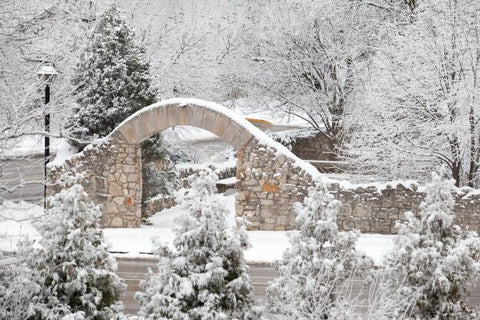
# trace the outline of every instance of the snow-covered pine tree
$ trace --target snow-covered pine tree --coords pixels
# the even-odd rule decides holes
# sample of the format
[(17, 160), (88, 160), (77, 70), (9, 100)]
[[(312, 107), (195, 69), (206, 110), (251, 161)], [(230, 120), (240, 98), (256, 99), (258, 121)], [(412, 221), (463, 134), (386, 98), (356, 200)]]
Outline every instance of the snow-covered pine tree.
[(412, 303), (405, 304), (398, 310), (398, 314), (406, 314), (412, 319), (462, 320), (467, 319), (478, 319), (478, 314), (472, 309), (468, 307), (462, 299), (468, 285), (479, 278), (480, 266), (480, 239), (475, 232), (463, 231), (459, 226), (454, 224), (454, 200), (452, 196), (453, 180), (443, 181), (438, 175), (434, 174), (432, 183), (427, 186), (427, 196), (421, 207), (419, 218), (410, 213), (407, 217), (408, 221), (399, 227), (399, 236), (391, 253), (386, 259), (385, 266), (387, 277), (386, 286), (395, 289), (399, 288), (399, 292), (406, 297), (413, 297), (413, 299), (404, 299)]
[(118, 300), (120, 292), (125, 286), (115, 272), (117, 264), (108, 251), (99, 224), (101, 213), (98, 207), (88, 200), (80, 185), (74, 185), (70, 189), (64, 190), (50, 199), (49, 203), (51, 207), (42, 220), (36, 227), (41, 236), (39, 248), (32, 247), (26, 255), (25, 261), (32, 273), (32, 280), (41, 288), (33, 296), (29, 319), (60, 319), (64, 316), (71, 316), (71, 319), (108, 320), (120, 317), (122, 307)]
[(291, 247), (284, 252), (283, 260), (278, 268), (279, 276), (270, 283), (267, 289), (267, 306), (270, 312), (276, 315), (277, 319), (346, 319), (352, 316), (352, 309), (345, 300), (337, 296), (338, 290), (346, 281), (356, 275), (364, 274), (372, 265), (371, 259), (357, 252), (354, 247), (359, 234), (353, 231), (345, 232), (339, 231), (336, 219), (340, 203), (329, 192), (325, 182), (318, 178), (309, 190), (309, 196), (305, 198), (303, 206), (298, 204), (296, 208), (299, 230), (292, 232), (290, 240)]
[(176, 171), (173, 170), (174, 164), (170, 159), (171, 154), (166, 143), (165, 145), (162, 134), (157, 134), (146, 140), (142, 143), (142, 220), (144, 221), (150, 217), (145, 213), (152, 210), (148, 210), (149, 201), (153, 198), (159, 199), (159, 195), (164, 199), (174, 199), (174, 191), (177, 190), (180, 185), (180, 180)]
[[(118, 124), (130, 115), (155, 101), (156, 92), (152, 87), (149, 72), (149, 64), (145, 57), (145, 49), (135, 43), (133, 30), (121, 17), (117, 8), (113, 5), (102, 14), (94, 30), (92, 40), (81, 55), (72, 81), (76, 88), (75, 93), (77, 100), (77, 105), (67, 122), (66, 126), (72, 138), (84, 141), (96, 136), (104, 136), (111, 132)], [(85, 143), (78, 142), (72, 141), (75, 145), (80, 146)]]
[(224, 205), (215, 200), (215, 175), (203, 172), (191, 179), (191, 188), (183, 195), (179, 196), (178, 201), (187, 204), (188, 211), (183, 218), (178, 221), (174, 243), (175, 251), (171, 251), (166, 247), (160, 246), (157, 252), (160, 258), (157, 273), (150, 273), (146, 281), (140, 283), (143, 290), (135, 295), (141, 306), (139, 314), (143, 319), (179, 319), (200, 320), (255, 319), (259, 314), (252, 308), (253, 294), (242, 250), (247, 246), (246, 234), (228, 226), (226, 220), (228, 211)]

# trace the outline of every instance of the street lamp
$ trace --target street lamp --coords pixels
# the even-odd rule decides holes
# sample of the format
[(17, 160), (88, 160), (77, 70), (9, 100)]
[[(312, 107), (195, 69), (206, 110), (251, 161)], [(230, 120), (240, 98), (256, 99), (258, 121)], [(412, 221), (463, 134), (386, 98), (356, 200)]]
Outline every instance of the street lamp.
[[(45, 110), (45, 126), (44, 149), (44, 207), (46, 210), (47, 185), (47, 165), (49, 161), (50, 151), (50, 141), (49, 137), (50, 127), (50, 114), (47, 108)], [(45, 106), (50, 102), (50, 85), (53, 84), (58, 74), (55, 69), (51, 66), (43, 66), (38, 70), (37, 75), (39, 79), (45, 86)]]

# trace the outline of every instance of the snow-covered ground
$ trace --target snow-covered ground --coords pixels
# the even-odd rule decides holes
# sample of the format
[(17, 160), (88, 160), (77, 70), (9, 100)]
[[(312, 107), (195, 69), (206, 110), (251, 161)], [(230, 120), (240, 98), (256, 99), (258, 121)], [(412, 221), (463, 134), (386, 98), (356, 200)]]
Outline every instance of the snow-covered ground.
[[(151, 220), (153, 226), (145, 226), (135, 229), (104, 229), (105, 236), (110, 246), (110, 250), (118, 256), (131, 258), (135, 257), (152, 258), (152, 240), (171, 245), (174, 237), (173, 227), (175, 218), (183, 214), (184, 208), (180, 205), (156, 214)], [(32, 226), (32, 222), (39, 218), (43, 213), (43, 207), (26, 203), (17, 204), (7, 201), (0, 208), (0, 250), (9, 251), (14, 251), (18, 240), (23, 236), (27, 236), (31, 239), (38, 238), (38, 234)], [(270, 263), (282, 259), (282, 253), (289, 245), (288, 236), (289, 232), (281, 231), (249, 231), (248, 235), (252, 246), (245, 253), (246, 258), (249, 263)], [(372, 258), (377, 264), (381, 264), (383, 255), (392, 249), (394, 236), (390, 235), (362, 234), (357, 244), (357, 248)], [(219, 194), (218, 199), (226, 204), (230, 212), (229, 218), (230, 224), (234, 224), (234, 195), (226, 196)]]
[(0, 250), (11, 251), (15, 250), (18, 241), (23, 235), (32, 238), (38, 237), (38, 234), (32, 224), (43, 215), (43, 207), (25, 202), (16, 203), (9, 201), (5, 201), (0, 207)]

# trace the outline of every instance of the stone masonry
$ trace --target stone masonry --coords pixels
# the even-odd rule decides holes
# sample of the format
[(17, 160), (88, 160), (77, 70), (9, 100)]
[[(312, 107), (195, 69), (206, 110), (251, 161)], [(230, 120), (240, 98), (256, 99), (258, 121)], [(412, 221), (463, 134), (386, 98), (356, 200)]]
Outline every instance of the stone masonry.
[[(418, 213), (420, 204), (424, 200), (426, 195), (424, 191), (417, 184), (397, 183), (388, 184), (379, 188), (373, 185), (368, 186), (359, 186), (355, 188), (343, 188), (337, 183), (330, 185), (330, 189), (335, 198), (342, 202), (342, 207), (337, 219), (340, 228), (344, 230), (349, 230), (356, 229), (362, 232), (369, 233), (374, 233), (393, 234), (397, 232), (395, 226), (398, 221), (406, 221), (405, 213), (408, 212)], [(472, 189), (466, 188), (454, 190), (455, 205), (454, 210), (456, 217), (455, 223), (459, 224), (463, 229), (480, 231), (480, 194), (474, 193)]]
[(237, 183), (236, 206), (236, 215), (245, 217), (251, 224), (249, 229), (260, 230), (284, 230), (291, 229), (295, 223), (295, 214), (292, 209), (294, 202), (302, 202), (307, 192), (307, 188), (312, 182), (312, 178), (306, 171), (295, 165), (292, 158), (278, 154), (276, 149), (262, 145), (252, 139), (241, 152), (237, 152)]
[(53, 193), (74, 183), (81, 183), (86, 192), (94, 202), (100, 205), (103, 213), (102, 220), (102, 225), (108, 227), (139, 227), (141, 217), (141, 194), (142, 190), (141, 161), (141, 152), (138, 146), (129, 144), (119, 135), (97, 145), (90, 145), (81, 153), (66, 161), (62, 166), (50, 168), (49, 177), (49, 192)]
[(122, 123), (100, 144), (88, 146), (83, 152), (73, 157), (60, 167), (51, 168), (50, 176), (52, 193), (75, 182), (81, 183), (94, 201), (102, 206), (103, 215), (102, 222), (104, 227), (138, 227), (141, 220), (141, 202), (142, 188), (140, 143), (147, 138), (167, 128), (179, 125), (190, 125), (210, 131), (232, 145), (237, 151), (237, 195), (236, 204), (237, 214), (251, 220), (251, 229), (270, 230), (283, 230), (292, 226), (294, 218), (291, 208), (295, 202), (302, 200), (313, 178), (300, 167), (307, 167), (315, 172), (315, 168), (301, 162), (296, 156), (245, 120), (240, 118), (230, 110), (215, 104), (193, 99), (174, 99), (161, 102), (140, 110)]
[[(95, 202), (102, 206), (102, 222), (104, 227), (138, 227), (141, 220), (141, 202), (142, 188), (140, 143), (145, 139), (169, 127), (180, 125), (191, 125), (211, 131), (232, 145), (237, 151), (237, 174), (236, 214), (250, 220), (250, 230), (286, 230), (295, 228), (295, 215), (292, 209), (295, 202), (302, 202), (313, 179), (319, 173), (245, 120), (239, 119), (231, 111), (220, 106), (198, 100), (166, 100), (141, 110), (121, 124), (101, 143), (89, 146), (59, 167), (52, 167), (49, 176), (51, 194), (76, 182), (82, 184), (85, 190)], [(395, 233), (395, 222), (405, 220), (406, 211), (418, 212), (425, 193), (416, 185), (391, 184), (380, 188), (374, 185), (344, 187), (338, 183), (331, 183), (330, 189), (335, 198), (343, 203), (338, 219), (339, 227), (344, 230), (357, 229), (363, 232), (380, 233)], [(480, 231), (480, 195), (472, 191), (459, 189), (455, 192), (457, 223), (467, 229)]]
[(334, 151), (334, 145), (333, 141), (324, 134), (320, 132), (315, 135), (311, 137), (300, 137), (296, 138), (292, 146), (292, 152), (300, 158), (307, 160), (318, 160), (333, 161), (338, 160)]

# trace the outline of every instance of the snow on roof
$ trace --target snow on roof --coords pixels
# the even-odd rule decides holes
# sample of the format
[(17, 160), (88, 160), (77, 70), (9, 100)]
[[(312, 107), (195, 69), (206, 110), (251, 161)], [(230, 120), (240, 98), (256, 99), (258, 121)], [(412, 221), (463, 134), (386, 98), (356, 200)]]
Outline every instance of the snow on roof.
[(238, 181), (236, 177), (228, 177), (230, 178), (221, 179), (216, 181), (216, 184), (230, 185), (234, 184)]

